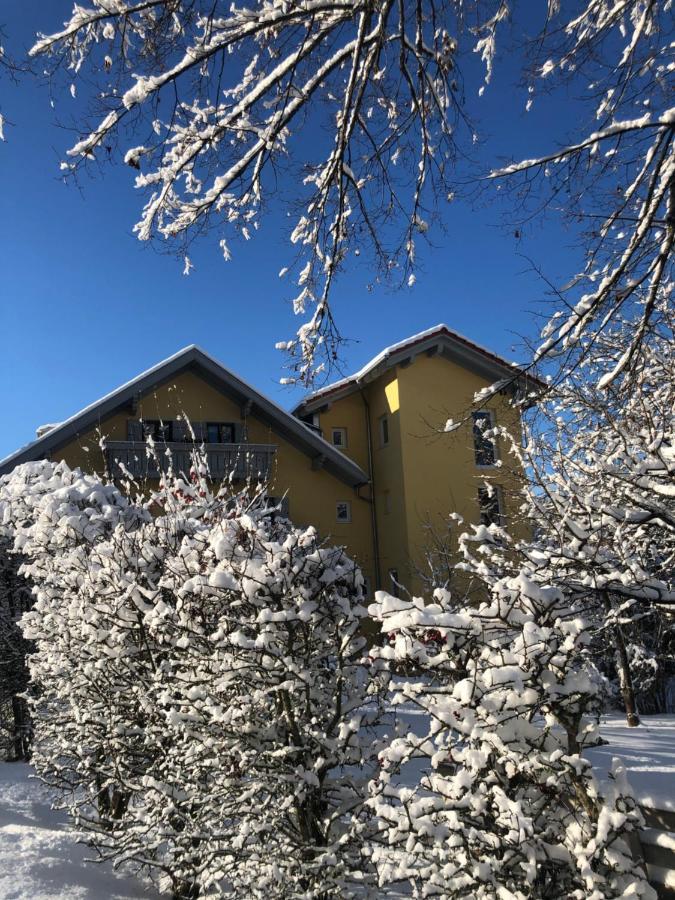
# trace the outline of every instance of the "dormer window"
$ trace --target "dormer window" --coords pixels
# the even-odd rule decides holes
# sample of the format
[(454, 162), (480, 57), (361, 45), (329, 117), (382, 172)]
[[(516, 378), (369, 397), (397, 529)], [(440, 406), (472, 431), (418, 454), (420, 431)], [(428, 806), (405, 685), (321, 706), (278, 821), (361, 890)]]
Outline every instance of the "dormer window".
[(497, 459), (495, 440), (485, 434), (494, 428), (494, 416), (492, 411), (478, 411), (473, 413), (473, 438), (474, 444), (475, 462), (477, 466), (482, 467), (494, 466)]

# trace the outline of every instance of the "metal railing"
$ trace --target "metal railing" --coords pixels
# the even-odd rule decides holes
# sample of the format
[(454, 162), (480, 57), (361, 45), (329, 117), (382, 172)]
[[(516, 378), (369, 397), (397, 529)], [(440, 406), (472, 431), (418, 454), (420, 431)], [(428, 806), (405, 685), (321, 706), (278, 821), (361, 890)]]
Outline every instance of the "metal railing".
[[(108, 441), (105, 448), (108, 470), (115, 478), (123, 478), (129, 475), (136, 479), (158, 478), (161, 471), (166, 472), (171, 464), (174, 471), (188, 475), (193, 465), (195, 447), (191, 444), (173, 442), (155, 444), (155, 455), (148, 455), (146, 442), (124, 441)], [(269, 478), (276, 450), (276, 445), (241, 443), (233, 444), (209, 443), (204, 445), (210, 477), (219, 480), (230, 477), (234, 480), (265, 480)]]

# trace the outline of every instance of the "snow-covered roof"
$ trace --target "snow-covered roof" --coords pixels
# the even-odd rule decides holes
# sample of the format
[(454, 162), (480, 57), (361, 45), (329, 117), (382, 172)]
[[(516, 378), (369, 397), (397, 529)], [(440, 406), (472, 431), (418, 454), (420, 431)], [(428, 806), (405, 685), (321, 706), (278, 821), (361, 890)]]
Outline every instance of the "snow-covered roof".
[(353, 486), (368, 482), (368, 477), (359, 466), (318, 434), (272, 400), (258, 391), (195, 344), (191, 344), (102, 397), (54, 427), (37, 439), (0, 461), (0, 476), (21, 463), (46, 457), (75, 438), (96, 426), (105, 418), (126, 405), (135, 398), (148, 392), (187, 369), (193, 369), (210, 383), (242, 404), (250, 404), (250, 414), (270, 425), (275, 432), (286, 439), (313, 460), (320, 460), (327, 471)]
[[(326, 402), (344, 396), (377, 377), (384, 371), (404, 361), (409, 361), (416, 355), (433, 349), (471, 370), (493, 381), (507, 378), (516, 382), (526, 377), (522, 368), (516, 363), (508, 361), (456, 331), (441, 323), (385, 348), (355, 373), (330, 384), (308, 395), (294, 410), (296, 415), (312, 411)], [(533, 376), (528, 374), (527, 378), (535, 387), (541, 383)]]
[(37, 427), (36, 432), (36, 437), (40, 438), (47, 433), (60, 425), (62, 423), (47, 423)]

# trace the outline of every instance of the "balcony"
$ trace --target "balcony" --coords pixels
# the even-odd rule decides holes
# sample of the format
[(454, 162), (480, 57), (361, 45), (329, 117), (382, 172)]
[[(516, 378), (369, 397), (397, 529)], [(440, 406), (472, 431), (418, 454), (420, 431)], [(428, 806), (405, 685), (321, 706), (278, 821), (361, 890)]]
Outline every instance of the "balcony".
[[(156, 444), (157, 458), (148, 457), (144, 441), (107, 441), (106, 446), (106, 459), (109, 472), (116, 478), (132, 476), (136, 479), (155, 479), (172, 464), (175, 471), (188, 474), (192, 466), (193, 445), (179, 442)], [(257, 480), (264, 481), (269, 479), (276, 450), (276, 445), (242, 443), (234, 444), (210, 443), (204, 445), (211, 479), (218, 480), (231, 477), (236, 481)], [(170, 457), (165, 451), (170, 450)]]

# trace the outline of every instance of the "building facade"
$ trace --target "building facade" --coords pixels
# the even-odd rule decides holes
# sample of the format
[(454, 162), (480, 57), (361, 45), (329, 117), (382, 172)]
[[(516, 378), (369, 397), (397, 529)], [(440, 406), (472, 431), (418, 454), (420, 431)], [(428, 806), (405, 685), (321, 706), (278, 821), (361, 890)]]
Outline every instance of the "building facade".
[[(232, 477), (236, 485), (249, 479), (265, 481), (269, 495), (280, 500), (296, 524), (313, 524), (326, 539), (345, 546), (362, 567), (370, 589), (421, 591), (432, 566), (440, 578), (456, 548), (457, 519), (448, 519), (453, 512), (467, 522), (506, 520), (518, 531), (517, 514), (520, 473), (507, 459), (506, 442), (485, 436), (485, 429), (502, 426), (517, 434), (521, 425), (510, 398), (539, 386), (517, 368), (441, 325), (384, 350), (359, 372), (309, 395), (292, 413), (282, 409), (199, 348), (189, 346), (62, 423), (42, 430), (37, 440), (0, 462), (0, 475), (25, 461), (49, 457), (89, 471), (107, 472), (114, 477), (158, 478), (157, 462), (147, 458), (144, 445), (148, 433), (156, 440), (160, 467), (169, 448), (175, 469), (188, 469), (193, 441), (205, 445), (213, 478)], [(502, 388), (472, 412), (475, 394), (498, 382)], [(445, 430), (450, 418), (458, 425)]]

